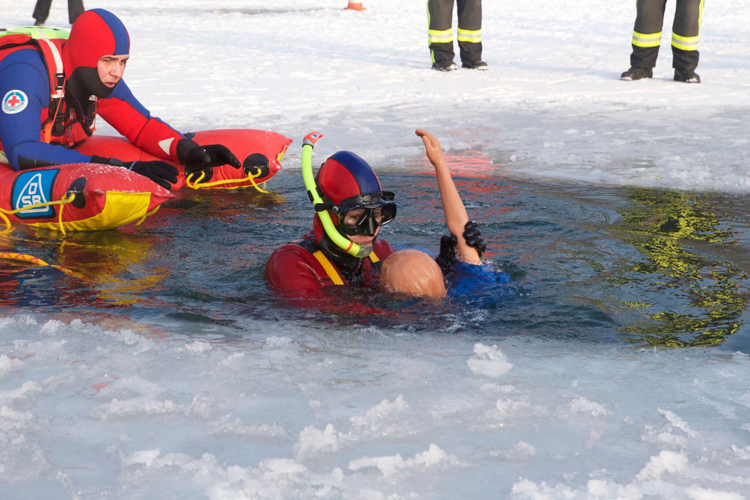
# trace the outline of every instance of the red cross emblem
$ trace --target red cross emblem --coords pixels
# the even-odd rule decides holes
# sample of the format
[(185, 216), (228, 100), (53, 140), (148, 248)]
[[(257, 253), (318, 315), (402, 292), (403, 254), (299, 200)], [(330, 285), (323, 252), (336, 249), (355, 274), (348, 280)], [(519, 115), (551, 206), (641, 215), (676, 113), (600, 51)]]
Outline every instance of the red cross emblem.
[(4, 114), (15, 114), (24, 110), (27, 106), (28, 102), (28, 98), (24, 92), (19, 89), (8, 91), (3, 97), (1, 107)]

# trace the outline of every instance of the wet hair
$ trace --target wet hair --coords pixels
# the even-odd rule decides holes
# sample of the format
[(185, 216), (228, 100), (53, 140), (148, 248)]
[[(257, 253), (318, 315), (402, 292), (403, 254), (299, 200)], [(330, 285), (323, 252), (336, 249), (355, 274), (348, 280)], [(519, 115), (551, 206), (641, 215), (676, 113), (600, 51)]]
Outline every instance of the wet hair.
[(447, 293), (443, 276), (439, 266), (429, 255), (418, 250), (406, 249), (391, 254), (383, 263), (380, 275), (381, 286), (385, 291), (402, 293), (414, 296), (436, 299), (445, 297)]

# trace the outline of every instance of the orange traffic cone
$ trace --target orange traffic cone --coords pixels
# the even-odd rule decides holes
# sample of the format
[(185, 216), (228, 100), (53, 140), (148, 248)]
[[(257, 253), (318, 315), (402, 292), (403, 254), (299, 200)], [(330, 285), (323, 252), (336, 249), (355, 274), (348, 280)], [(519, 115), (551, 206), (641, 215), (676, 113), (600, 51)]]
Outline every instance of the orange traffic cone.
[(355, 0), (349, 0), (348, 6), (343, 10), (348, 10), (363, 11), (367, 9), (362, 5), (362, 3)]

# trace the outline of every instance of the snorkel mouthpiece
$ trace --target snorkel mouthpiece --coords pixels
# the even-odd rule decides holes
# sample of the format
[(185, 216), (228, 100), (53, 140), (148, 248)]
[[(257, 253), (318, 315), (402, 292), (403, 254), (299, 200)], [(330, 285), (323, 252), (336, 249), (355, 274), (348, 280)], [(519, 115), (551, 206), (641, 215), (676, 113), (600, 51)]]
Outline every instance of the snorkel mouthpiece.
[(328, 211), (329, 207), (322, 198), (322, 194), (315, 181), (312, 168), (312, 152), (315, 144), (323, 135), (318, 132), (312, 132), (303, 139), (301, 163), (301, 168), (306, 189), (307, 189), (308, 196), (313, 204), (328, 237), (340, 248), (354, 257), (361, 259), (367, 257), (372, 251), (372, 246), (362, 246), (357, 244), (341, 235), (336, 228), (332, 220)]

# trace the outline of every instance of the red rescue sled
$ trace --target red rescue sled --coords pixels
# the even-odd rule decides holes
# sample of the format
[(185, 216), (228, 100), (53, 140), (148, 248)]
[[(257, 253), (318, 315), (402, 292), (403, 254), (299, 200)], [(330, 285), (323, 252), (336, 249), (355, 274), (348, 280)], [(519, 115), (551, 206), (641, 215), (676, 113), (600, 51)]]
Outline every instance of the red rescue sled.
[(42, 168), (16, 172), (6, 164), (0, 166), (0, 215), (12, 222), (61, 231), (89, 231), (110, 229), (142, 219), (155, 212), (159, 205), (175, 195), (145, 177), (121, 167), (98, 164), (83, 163)]
[[(173, 162), (181, 172), (170, 192), (147, 178), (121, 167), (84, 163), (33, 169), (16, 172), (8, 164), (0, 163), (0, 219), (7, 219), (8, 231), (12, 222), (61, 231), (86, 231), (110, 229), (143, 219), (156, 211), (161, 203), (175, 196), (171, 194), (186, 184), (192, 188), (235, 189), (264, 183), (281, 169), (280, 162), (292, 140), (278, 133), (255, 130), (234, 129), (199, 132), (188, 136), (201, 145), (224, 144), (235, 154), (243, 166), (239, 170), (226, 165), (213, 169), (211, 178), (185, 178), (183, 166)], [(124, 161), (149, 160), (162, 160), (134, 146), (124, 138), (100, 136), (93, 136), (77, 149), (81, 154), (117, 158)]]

